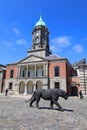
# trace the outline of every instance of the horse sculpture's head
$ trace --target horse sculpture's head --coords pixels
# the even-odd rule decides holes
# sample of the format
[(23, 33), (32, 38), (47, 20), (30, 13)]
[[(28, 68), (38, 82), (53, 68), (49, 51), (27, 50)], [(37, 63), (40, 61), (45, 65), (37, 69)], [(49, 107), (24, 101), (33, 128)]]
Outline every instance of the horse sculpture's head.
[(61, 90), (61, 97), (63, 97), (66, 101), (68, 98), (68, 94), (63, 90)]

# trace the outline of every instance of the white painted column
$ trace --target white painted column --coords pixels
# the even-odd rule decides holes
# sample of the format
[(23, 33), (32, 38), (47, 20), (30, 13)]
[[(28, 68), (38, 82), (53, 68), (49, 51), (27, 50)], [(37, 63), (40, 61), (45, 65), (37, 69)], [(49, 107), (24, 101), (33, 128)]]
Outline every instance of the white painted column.
[(48, 64), (45, 64), (45, 76), (48, 76)]
[(46, 76), (46, 64), (44, 64), (44, 76)]
[(37, 90), (36, 89), (36, 83), (33, 87), (33, 91)]
[(22, 66), (20, 66), (20, 77), (22, 77)]
[(27, 84), (25, 84), (25, 88), (24, 95), (27, 95)]
[(20, 75), (20, 66), (18, 66), (17, 76), (19, 79)]
[(36, 70), (37, 72), (36, 67), (36, 63), (35, 66), (35, 78), (36, 76)]

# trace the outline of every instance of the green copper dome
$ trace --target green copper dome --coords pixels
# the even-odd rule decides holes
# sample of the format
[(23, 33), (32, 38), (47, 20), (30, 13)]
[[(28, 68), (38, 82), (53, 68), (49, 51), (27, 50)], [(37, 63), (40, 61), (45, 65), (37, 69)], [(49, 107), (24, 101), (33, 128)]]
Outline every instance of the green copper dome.
[(42, 15), (40, 15), (40, 19), (39, 20), (35, 25), (36, 26), (46, 26), (46, 25), (42, 18)]

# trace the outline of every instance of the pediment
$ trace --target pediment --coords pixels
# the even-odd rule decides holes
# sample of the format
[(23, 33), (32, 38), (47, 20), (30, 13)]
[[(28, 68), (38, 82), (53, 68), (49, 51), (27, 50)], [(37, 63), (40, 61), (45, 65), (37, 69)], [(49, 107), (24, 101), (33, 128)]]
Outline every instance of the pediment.
[(20, 61), (19, 60), (19, 64), (24, 63), (30, 63), (33, 62), (31, 63), (36, 62), (46, 61), (48, 60), (42, 57), (40, 57), (33, 55), (31, 55), (27, 57)]

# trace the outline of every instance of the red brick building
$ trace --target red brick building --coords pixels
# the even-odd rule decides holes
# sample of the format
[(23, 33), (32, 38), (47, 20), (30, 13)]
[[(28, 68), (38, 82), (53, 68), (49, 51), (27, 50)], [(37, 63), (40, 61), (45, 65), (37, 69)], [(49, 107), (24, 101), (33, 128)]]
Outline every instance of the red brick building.
[(45, 89), (57, 87), (63, 89), (67, 91), (69, 95), (75, 96), (79, 96), (78, 95), (80, 88), (80, 81), (78, 77), (76, 76), (76, 72), (73, 68), (71, 64), (69, 62), (67, 58), (63, 58), (56, 55), (52, 54), (51, 53), (49, 45), (49, 32), (44, 21), (43, 22), (41, 15), (40, 18), (38, 22), (36, 23), (34, 28), (32, 32), (32, 47), (29, 51), (28, 49), (28, 56), (18, 62), (11, 64), (7, 64), (6, 78), (5, 87), (8, 88), (11, 93), (16, 94), (28, 94), (32, 93), (35, 89), (43, 88)]

